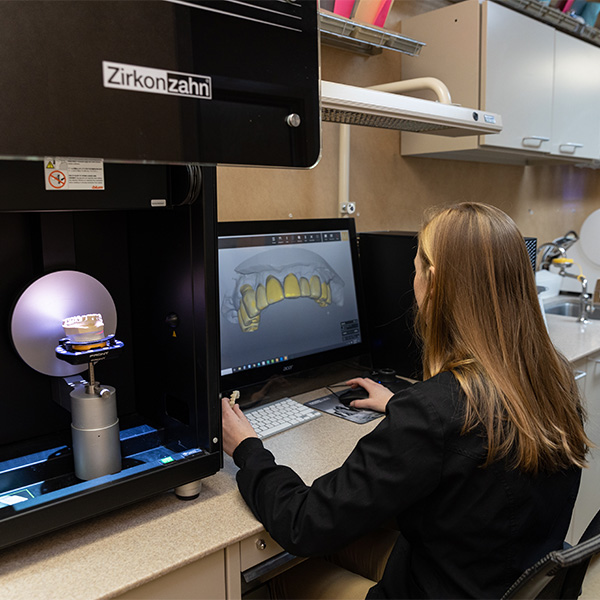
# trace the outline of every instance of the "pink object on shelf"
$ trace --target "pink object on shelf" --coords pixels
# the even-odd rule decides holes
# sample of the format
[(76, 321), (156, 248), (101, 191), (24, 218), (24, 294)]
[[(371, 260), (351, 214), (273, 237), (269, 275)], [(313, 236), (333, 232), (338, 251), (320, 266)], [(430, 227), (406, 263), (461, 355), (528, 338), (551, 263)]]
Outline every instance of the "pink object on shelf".
[(354, 6), (355, 0), (335, 0), (334, 4), (333, 13), (337, 14), (346, 18), (351, 18), (352, 12)]
[(382, 0), (374, 21), (374, 25), (380, 27), (384, 27), (386, 20), (392, 6), (393, 0)]
[(568, 13), (572, 6), (574, 2), (574, 0), (566, 0), (561, 12)]

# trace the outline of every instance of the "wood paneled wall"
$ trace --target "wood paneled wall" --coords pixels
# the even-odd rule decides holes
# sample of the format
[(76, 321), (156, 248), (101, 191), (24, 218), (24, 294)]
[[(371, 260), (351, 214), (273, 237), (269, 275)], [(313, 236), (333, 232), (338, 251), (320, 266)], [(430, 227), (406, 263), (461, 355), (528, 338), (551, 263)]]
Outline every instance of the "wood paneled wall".
[[(553, 239), (571, 229), (579, 231), (585, 218), (600, 206), (600, 171), (569, 166), (512, 166), (421, 158), (403, 158), (400, 154), (400, 136), (398, 132), (360, 127), (351, 127), (351, 159), (350, 198), (357, 206), (356, 221), (358, 231), (389, 230), (411, 230), (419, 228), (423, 207), (465, 200), (483, 201), (500, 207), (515, 219), (524, 235), (537, 237), (540, 243)], [(268, 169), (240, 167), (218, 167), (219, 220), (237, 220), (335, 217), (340, 215), (338, 197), (338, 146), (339, 128), (336, 124), (323, 123), (321, 161), (311, 170)], [(321, 52), (322, 79), (365, 86), (401, 79), (401, 57), (397, 52), (385, 51), (379, 55), (366, 57), (322, 45)], [(396, 0), (386, 27), (400, 32), (401, 19), (449, 4), (448, 0)]]

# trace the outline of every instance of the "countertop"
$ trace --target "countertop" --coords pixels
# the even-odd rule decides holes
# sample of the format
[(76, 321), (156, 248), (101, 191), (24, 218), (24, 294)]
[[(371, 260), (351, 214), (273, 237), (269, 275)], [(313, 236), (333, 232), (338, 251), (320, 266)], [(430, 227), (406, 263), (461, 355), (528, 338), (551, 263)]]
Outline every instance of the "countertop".
[[(261, 531), (262, 527), (248, 509), (237, 491), (235, 475), (237, 469), (230, 458), (225, 456), (224, 467), (219, 473), (204, 479), (200, 497), (192, 501), (180, 501), (171, 493), (165, 493), (145, 501), (18, 545), (0, 552), (0, 597), (12, 600), (88, 600), (112, 597), (224, 548)], [(376, 426), (379, 420), (361, 426), (325, 413), (320, 418), (266, 440), (265, 444), (275, 455), (279, 463), (293, 467), (309, 485), (316, 477), (340, 465), (359, 439)], [(580, 325), (571, 317), (547, 315), (548, 330), (558, 349), (572, 362), (600, 350), (600, 321), (592, 321), (586, 325)], [(323, 392), (317, 391), (297, 397), (302, 402), (319, 396)]]
[(600, 321), (596, 320), (591, 320), (585, 324), (578, 323), (574, 317), (570, 317), (547, 314), (546, 317), (549, 334), (555, 346), (569, 361), (574, 362), (595, 352), (600, 350)]
[[(213, 476), (204, 478), (199, 498), (191, 501), (181, 501), (172, 493), (165, 493), (145, 501), (0, 551), (0, 597), (4, 600), (87, 600), (113, 597), (228, 546), (261, 531), (262, 527), (246, 506), (237, 490), (235, 475), (237, 468), (229, 457), (225, 456), (223, 469)], [(275, 454), (279, 463), (293, 467), (309, 485), (318, 476), (339, 466), (351, 451), (359, 438), (374, 428), (380, 419), (364, 424), (356, 424), (328, 414), (324, 414), (319, 418), (265, 440), (265, 446)], [(328, 392), (318, 391), (295, 397), (301, 401), (308, 401)]]

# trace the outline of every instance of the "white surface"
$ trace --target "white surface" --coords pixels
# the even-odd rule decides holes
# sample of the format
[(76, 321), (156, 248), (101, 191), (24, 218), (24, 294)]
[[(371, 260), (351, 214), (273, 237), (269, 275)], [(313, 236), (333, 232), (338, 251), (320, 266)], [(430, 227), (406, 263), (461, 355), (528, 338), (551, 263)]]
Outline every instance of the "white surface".
[(570, 317), (548, 314), (546, 316), (549, 334), (555, 346), (569, 361), (573, 362), (583, 358), (600, 350), (600, 321), (596, 320), (590, 320), (587, 324), (579, 323), (575, 317)]
[(600, 48), (570, 35), (557, 31), (555, 39), (554, 68), (553, 119), (551, 147), (551, 153), (559, 156), (597, 159), (600, 151), (600, 111), (598, 111), (598, 98), (600, 98)]
[(557, 296), (560, 292), (563, 278), (556, 273), (544, 269), (536, 272), (536, 285), (548, 288), (544, 291), (539, 293), (538, 295), (541, 300), (545, 300), (549, 298)]
[(579, 242), (584, 256), (589, 261), (595, 266), (600, 266), (600, 209), (590, 214), (586, 219), (581, 227), (580, 238)]
[(502, 133), (484, 138), (483, 144), (541, 153), (549, 152), (552, 133), (552, 98), (554, 51), (554, 29), (508, 8), (487, 1), (482, 6), (482, 22), (486, 25), (482, 34), (482, 42), (485, 46), (486, 63), (482, 62), (482, 106), (506, 116)]
[(576, 503), (572, 522), (573, 526), (573, 541), (577, 541), (598, 510), (600, 503), (600, 457), (600, 399), (600, 356), (597, 352), (577, 362), (575, 368), (585, 374), (580, 381), (583, 385), (583, 391), (585, 402), (585, 407), (587, 412), (586, 433), (595, 446), (588, 455), (588, 468), (583, 470), (580, 487)]

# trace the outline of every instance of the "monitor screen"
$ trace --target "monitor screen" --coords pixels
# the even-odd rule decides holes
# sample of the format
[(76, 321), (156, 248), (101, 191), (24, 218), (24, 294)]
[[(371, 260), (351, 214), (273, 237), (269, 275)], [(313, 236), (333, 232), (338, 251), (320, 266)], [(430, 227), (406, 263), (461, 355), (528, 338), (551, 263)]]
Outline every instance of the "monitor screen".
[(274, 375), (290, 374), (363, 354), (367, 346), (361, 321), (362, 309), (361, 287), (355, 229), (352, 218), (306, 220), (227, 222), (219, 223), (218, 251), (221, 354), (221, 388), (223, 392), (267, 380)]

